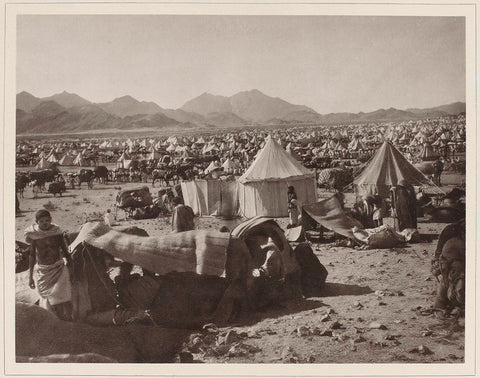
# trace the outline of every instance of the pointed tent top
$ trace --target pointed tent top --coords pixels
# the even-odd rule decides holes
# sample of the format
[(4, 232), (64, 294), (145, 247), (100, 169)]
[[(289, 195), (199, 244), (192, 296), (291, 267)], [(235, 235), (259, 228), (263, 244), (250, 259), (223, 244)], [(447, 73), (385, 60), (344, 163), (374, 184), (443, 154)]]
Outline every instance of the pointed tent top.
[(242, 183), (257, 181), (285, 179), (306, 176), (313, 176), (313, 173), (298, 162), (290, 155), (271, 137), (267, 137), (264, 148), (260, 151), (252, 164), (244, 174), (240, 177), (239, 181)]
[(46, 158), (42, 157), (40, 161), (37, 163), (36, 168), (41, 169), (49, 168), (54, 164), (46, 160)]
[(361, 173), (354, 181), (354, 185), (356, 185), (358, 194), (378, 194), (385, 197), (388, 196), (390, 188), (396, 185), (403, 180), (412, 185), (431, 185), (431, 181), (427, 178), (404, 157), (401, 152), (396, 149), (390, 142), (384, 142), (370, 162)]

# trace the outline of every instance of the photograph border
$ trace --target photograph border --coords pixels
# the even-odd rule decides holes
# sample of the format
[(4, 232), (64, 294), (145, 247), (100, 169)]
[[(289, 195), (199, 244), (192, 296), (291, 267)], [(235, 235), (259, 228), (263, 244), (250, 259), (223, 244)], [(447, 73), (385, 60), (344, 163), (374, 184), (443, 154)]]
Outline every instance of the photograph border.
[[(476, 294), (479, 287), (477, 279), (478, 267), (476, 256), (477, 235), (476, 230), (478, 212), (477, 201), (477, 177), (479, 158), (476, 148), (478, 119), (477, 114), (477, 86), (478, 48), (477, 29), (478, 10), (477, 3), (419, 2), (402, 3), (398, 2), (298, 3), (260, 2), (137, 2), (93, 2), (57, 1), (29, 3), (3, 0), (2, 8), (3, 31), (4, 90), (2, 94), (3, 106), (3, 138), (1, 164), (3, 183), (2, 193), (3, 199), (3, 240), (2, 247), (4, 272), (0, 297), (3, 308), (2, 314), (3, 360), (3, 376), (152, 376), (241, 377), (333, 376), (383, 377), (404, 376), (476, 376), (477, 334), (477, 307)], [(12, 167), (15, 157), (16, 35), (16, 16), (21, 14), (162, 14), (219, 15), (223, 14), (242, 15), (264, 14), (279, 15), (319, 15), (388, 16), (465, 16), (466, 32), (466, 128), (467, 132), (466, 195), (467, 236), (466, 245), (468, 251), (466, 269), (467, 283), (465, 329), (465, 363), (441, 364), (322, 364), (190, 364), (49, 364), (15, 363), (15, 288), (14, 261), (13, 257), (15, 231), (14, 184), (15, 171)]]

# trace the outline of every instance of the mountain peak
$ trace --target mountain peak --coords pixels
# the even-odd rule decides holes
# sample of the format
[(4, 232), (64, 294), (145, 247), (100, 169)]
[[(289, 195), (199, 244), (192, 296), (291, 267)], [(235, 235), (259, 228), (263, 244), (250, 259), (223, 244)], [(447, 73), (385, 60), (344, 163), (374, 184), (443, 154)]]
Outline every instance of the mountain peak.
[(131, 96), (129, 95), (125, 95), (120, 97), (119, 97), (113, 100), (116, 101), (114, 100), (125, 101), (131, 101), (140, 102)]
[(152, 102), (140, 102), (136, 99), (129, 95), (127, 95), (120, 97), (116, 98), (112, 101), (107, 103), (101, 103), (97, 104), (100, 108), (109, 113), (123, 118), (127, 116), (144, 115), (150, 115), (158, 113), (162, 111), (162, 108), (156, 104)]

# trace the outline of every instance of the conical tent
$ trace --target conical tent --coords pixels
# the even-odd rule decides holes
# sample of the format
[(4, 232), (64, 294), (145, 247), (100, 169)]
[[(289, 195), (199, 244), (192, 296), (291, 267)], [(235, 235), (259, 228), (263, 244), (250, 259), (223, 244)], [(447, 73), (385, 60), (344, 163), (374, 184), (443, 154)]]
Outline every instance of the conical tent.
[(424, 143), (420, 154), (420, 158), (424, 161), (430, 161), (435, 160), (437, 159), (439, 155), (435, 152), (432, 145), (428, 143)]
[(249, 168), (239, 179), (239, 200), (241, 213), (247, 217), (261, 215), (274, 217), (288, 215), (288, 203), (287, 192), (288, 186), (294, 186), (300, 204), (316, 202), (316, 191), (315, 174), (303, 166), (290, 155), (272, 138), (268, 138), (265, 145)]
[(47, 159), (47, 161), (51, 162), (52, 163), (58, 163), (58, 159), (56, 155), (54, 154), (56, 153), (51, 153)]
[(396, 149), (390, 142), (384, 142), (370, 162), (361, 173), (354, 181), (356, 192), (358, 196), (365, 196), (373, 194), (379, 194), (380, 196), (387, 197), (391, 187), (397, 185), (402, 179), (412, 185), (432, 185), (431, 181), (427, 178), (404, 157), (401, 152)]
[(37, 163), (36, 168), (39, 169), (46, 169), (52, 167), (54, 164), (48, 161), (47, 160), (46, 158), (42, 157), (40, 161)]
[(87, 166), (88, 164), (84, 157), (82, 153), (80, 152), (74, 160), (73, 165), (82, 166)]
[(235, 163), (229, 158), (228, 157), (222, 165), (222, 168), (223, 166), (225, 172), (229, 172), (233, 171), (237, 167), (236, 163)]
[(70, 166), (74, 165), (74, 157), (68, 154), (66, 154), (60, 159), (59, 164), (59, 165), (66, 166)]

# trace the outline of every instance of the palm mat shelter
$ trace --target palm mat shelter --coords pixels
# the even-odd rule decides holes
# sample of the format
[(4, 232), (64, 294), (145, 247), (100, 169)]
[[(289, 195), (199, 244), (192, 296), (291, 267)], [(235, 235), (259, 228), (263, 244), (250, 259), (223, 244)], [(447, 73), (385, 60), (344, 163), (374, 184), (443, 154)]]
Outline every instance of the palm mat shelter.
[(238, 180), (238, 188), (240, 211), (242, 215), (249, 218), (259, 215), (273, 217), (288, 216), (288, 201), (287, 194), (288, 186), (294, 186), (300, 204), (316, 202), (316, 192), (315, 173), (306, 168), (282, 148), (273, 138), (269, 137), (252, 164)]
[(390, 142), (386, 141), (378, 150), (367, 166), (353, 182), (357, 196), (365, 197), (369, 195), (377, 194), (385, 198), (389, 196), (389, 193), (392, 186), (396, 186), (401, 180), (405, 180), (409, 184), (417, 186), (423, 186), (425, 185), (432, 186), (433, 184), (427, 177), (410, 163)]

